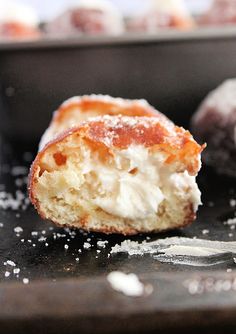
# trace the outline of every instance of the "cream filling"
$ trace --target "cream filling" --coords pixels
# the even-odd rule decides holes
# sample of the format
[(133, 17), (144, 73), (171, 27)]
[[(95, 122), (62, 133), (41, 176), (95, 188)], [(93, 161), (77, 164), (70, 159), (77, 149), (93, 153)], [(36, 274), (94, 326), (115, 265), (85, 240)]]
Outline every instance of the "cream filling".
[(170, 167), (163, 164), (165, 157), (163, 154), (157, 153), (151, 157), (147, 149), (141, 146), (133, 146), (125, 150), (116, 152), (115, 157), (117, 167), (121, 168), (122, 162), (125, 157), (129, 162), (129, 170), (138, 169), (135, 175), (121, 169), (110, 169), (102, 165), (97, 164), (93, 166), (93, 170), (95, 171), (104, 190), (108, 190), (112, 195), (108, 197), (97, 197), (93, 202), (105, 211), (113, 215), (134, 220), (135, 219), (144, 219), (157, 213), (159, 206), (165, 198), (169, 199), (174, 195), (178, 194), (184, 198), (189, 198), (193, 205), (195, 212), (201, 202), (200, 198), (201, 194), (196, 183), (195, 177), (191, 176), (186, 172), (182, 173), (173, 173)]
[[(83, 162), (79, 165), (76, 161), (68, 160), (66, 169), (55, 171), (50, 173), (46, 172), (39, 178), (39, 185), (43, 191), (40, 197), (45, 199), (45, 189), (46, 191), (46, 196), (50, 198), (54, 197), (65, 200), (66, 204), (75, 205), (82, 198), (89, 204), (99, 208), (112, 215), (133, 220), (138, 219), (144, 219), (157, 214), (159, 206), (166, 198), (169, 202), (176, 200), (176, 196), (184, 200), (192, 203), (195, 211), (200, 203), (200, 193), (194, 176), (190, 176), (186, 171), (182, 173), (175, 173), (176, 166), (163, 164), (166, 158), (164, 154), (159, 152), (150, 154), (147, 148), (140, 146), (132, 146), (125, 150), (114, 150), (114, 162), (110, 165), (100, 162), (90, 151), (85, 149), (83, 153)], [(87, 185), (85, 188), (85, 181)]]

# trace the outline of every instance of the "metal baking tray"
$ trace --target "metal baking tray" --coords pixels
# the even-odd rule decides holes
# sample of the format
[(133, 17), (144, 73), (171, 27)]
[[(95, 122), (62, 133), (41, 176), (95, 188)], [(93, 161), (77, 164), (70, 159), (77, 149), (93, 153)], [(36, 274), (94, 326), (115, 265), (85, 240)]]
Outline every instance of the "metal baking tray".
[(98, 93), (129, 98), (144, 98), (179, 124), (185, 124), (206, 93), (226, 78), (236, 76), (236, 28), (222, 29), (199, 29), (195, 31), (182, 33), (174, 31), (161, 33), (154, 35), (126, 35), (118, 37), (83, 38), (58, 40), (48, 39), (33, 42), (0, 44), (0, 112), (1, 118), (0, 129), (11, 138), (24, 141), (37, 141), (47, 126), (53, 111), (59, 106), (62, 101), (74, 95)]
[[(134, 333), (194, 333), (200, 330), (217, 333), (224, 331), (235, 334), (236, 292), (231, 286), (236, 279), (235, 262), (231, 261), (208, 267), (195, 267), (162, 263), (149, 256), (139, 257), (130, 257), (125, 254), (109, 256), (111, 247), (127, 238), (114, 235), (105, 235), (60, 229), (40, 219), (30, 205), (26, 210), (0, 210), (0, 327), (2, 332), (9, 333)], [(38, 151), (35, 143), (47, 125), (53, 111), (62, 100), (75, 94), (102, 93), (131, 98), (145, 98), (180, 124), (187, 125), (192, 114), (202, 97), (226, 78), (236, 75), (236, 30), (228, 30), (221, 33), (214, 31), (178, 34), (172, 33), (149, 37), (123, 37), (115, 39), (52, 41), (0, 45), (0, 78), (1, 82), (0, 115), (1, 134), (0, 141), (0, 190), (15, 194), (17, 189), (26, 192), (26, 186), (21, 184), (24, 170), (14, 167), (21, 166), (29, 167), (31, 156), (27, 151), (31, 146), (33, 155)], [(172, 236), (198, 237), (205, 239), (231, 241), (236, 240), (236, 232), (222, 222), (234, 216), (234, 209), (230, 205), (230, 199), (235, 199), (236, 180), (216, 175), (214, 171), (204, 166), (198, 178), (203, 204), (199, 211), (197, 220), (189, 227), (168, 233), (150, 235), (151, 240)], [(137, 273), (143, 281), (153, 285), (154, 290), (151, 295), (138, 298), (130, 298), (112, 290), (106, 279), (106, 274), (114, 270)], [(200, 283), (202, 290), (193, 294), (185, 283), (194, 280)], [(13, 267), (4, 265), (7, 260), (14, 261), (20, 270), (19, 274), (13, 274)], [(98, 253), (97, 243), (101, 240), (108, 240), (107, 246)], [(89, 237), (92, 247), (84, 250), (83, 244)], [(147, 237), (140, 235), (129, 239), (141, 241)], [(215, 289), (206, 289), (210, 279)], [(231, 288), (216, 288), (226, 282)], [(20, 226), (24, 231), (17, 233), (15, 228)], [(23, 284), (23, 278), (29, 278), (29, 284)], [(9, 277), (5, 277), (6, 270), (10, 272)]]

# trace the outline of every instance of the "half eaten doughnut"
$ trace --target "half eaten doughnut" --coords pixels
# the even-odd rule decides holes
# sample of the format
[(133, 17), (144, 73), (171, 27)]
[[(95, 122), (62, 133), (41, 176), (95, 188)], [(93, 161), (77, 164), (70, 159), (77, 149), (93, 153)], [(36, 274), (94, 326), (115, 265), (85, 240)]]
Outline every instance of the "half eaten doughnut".
[(135, 234), (141, 232), (150, 232), (166, 230), (184, 226), (190, 223), (194, 220), (200, 200), (200, 192), (196, 183), (195, 177), (200, 168), (200, 153), (204, 147), (197, 144), (189, 132), (176, 126), (165, 118), (148, 117), (104, 116), (91, 119), (68, 131), (46, 145), (43, 150), (39, 152), (31, 168), (30, 185), (30, 199), (42, 217), (48, 219), (61, 226), (77, 227), (86, 230), (108, 233)]

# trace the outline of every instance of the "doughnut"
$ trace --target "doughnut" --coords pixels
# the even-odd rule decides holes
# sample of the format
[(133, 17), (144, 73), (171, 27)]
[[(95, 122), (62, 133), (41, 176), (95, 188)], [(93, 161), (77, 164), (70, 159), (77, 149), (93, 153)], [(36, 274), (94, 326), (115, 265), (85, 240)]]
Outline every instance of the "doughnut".
[(51, 35), (69, 35), (73, 36), (78, 35), (99, 35), (103, 34), (114, 35), (119, 35), (124, 31), (124, 27), (123, 18), (121, 14), (114, 4), (106, 0), (81, 0), (77, 2), (79, 3), (74, 2), (73, 5), (51, 21), (47, 23), (46, 28), (46, 32)]
[(157, 32), (161, 29), (174, 28), (174, 29), (187, 30), (194, 28), (194, 21), (186, 7), (185, 3), (181, 0), (152, 0), (151, 7), (142, 13), (129, 18), (127, 21), (127, 30), (135, 32), (144, 32), (153, 33)]
[(74, 227), (88, 231), (129, 235), (140, 233), (158, 232), (185, 226), (192, 222), (196, 216), (197, 209), (200, 203), (200, 193), (195, 178), (201, 166), (200, 155), (204, 147), (197, 144), (190, 133), (182, 128), (175, 125), (164, 117), (125, 116), (121, 115), (117, 116), (104, 115), (91, 118), (64, 132), (48, 143), (44, 147), (37, 155), (31, 167), (29, 186), (29, 192), (31, 201), (42, 218), (49, 220), (60, 226)]
[(22, 39), (35, 38), (40, 37), (40, 32), (38, 27), (39, 21), (36, 12), (29, 6), (9, 1), (5, 1), (4, 3), (0, 3), (0, 39), (6, 40), (11, 39)]
[(201, 142), (207, 142), (207, 148), (204, 152), (203, 156), (203, 160), (207, 165), (211, 166), (219, 173), (235, 177), (236, 163), (236, 79), (228, 79), (218, 87), (207, 95), (192, 118), (192, 130), (197, 139)]
[(236, 1), (234, 0), (214, 0), (208, 11), (201, 16), (199, 18), (197, 21), (199, 25), (206, 26), (232, 25), (236, 24)]

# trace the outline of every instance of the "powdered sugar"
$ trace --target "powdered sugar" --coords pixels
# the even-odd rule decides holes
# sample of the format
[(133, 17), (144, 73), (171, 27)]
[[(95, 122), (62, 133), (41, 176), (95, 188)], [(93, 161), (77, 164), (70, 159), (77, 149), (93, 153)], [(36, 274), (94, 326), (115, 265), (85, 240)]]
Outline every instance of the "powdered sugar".
[(97, 241), (97, 246), (100, 248), (105, 248), (107, 243), (109, 242), (106, 240), (103, 241)]
[(23, 280), (23, 284), (29, 284), (29, 279), (27, 278), (23, 278), (22, 282)]
[(18, 234), (23, 232), (23, 231), (22, 227), (18, 226), (14, 228), (14, 232)]
[(171, 238), (159, 239), (155, 241), (149, 242), (144, 241), (141, 243), (126, 240), (119, 245), (112, 246), (111, 254), (122, 253), (127, 253), (131, 256), (133, 255), (142, 256), (146, 254), (152, 255), (153, 257), (161, 262), (200, 266), (205, 266), (218, 264), (227, 261), (232, 261), (233, 257), (233, 254), (236, 254), (236, 242), (231, 242), (215, 241), (200, 239), (195, 239), (180, 237), (173, 237)]
[(231, 227), (235, 225), (236, 225), (236, 216), (235, 218), (231, 218), (225, 221), (224, 224), (227, 225), (231, 226)]
[(184, 281), (183, 285), (188, 291), (191, 295), (200, 295), (204, 293), (219, 293), (231, 291), (234, 292), (236, 291), (236, 280), (234, 277), (224, 278), (215, 278), (214, 276), (210, 276), (205, 278), (198, 277), (189, 279)]
[(131, 106), (135, 103), (138, 106), (145, 108), (152, 108), (148, 102), (144, 99), (134, 100), (125, 99), (117, 97), (112, 97), (108, 95), (97, 94), (90, 94), (92, 95), (76, 96), (72, 97), (63, 102), (62, 106), (64, 107), (70, 105), (70, 104), (79, 103), (84, 100), (97, 101), (114, 104), (118, 105), (118, 107), (127, 107)]
[(107, 279), (110, 284), (114, 290), (121, 292), (125, 295), (131, 297), (140, 297), (146, 293), (150, 294), (152, 291), (152, 286), (150, 285), (146, 286), (139, 280), (138, 276), (132, 273), (128, 274), (118, 271), (113, 271), (107, 275)]
[(29, 201), (28, 197), (25, 193), (18, 189), (19, 190), (16, 190), (14, 195), (11, 193), (5, 191), (1, 191), (0, 194), (0, 209), (8, 210), (7, 209), (17, 210), (21, 209), (22, 210), (26, 210), (26, 209), (29, 205)]

